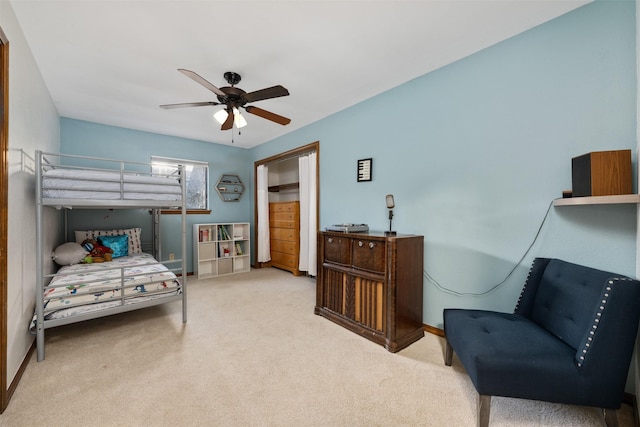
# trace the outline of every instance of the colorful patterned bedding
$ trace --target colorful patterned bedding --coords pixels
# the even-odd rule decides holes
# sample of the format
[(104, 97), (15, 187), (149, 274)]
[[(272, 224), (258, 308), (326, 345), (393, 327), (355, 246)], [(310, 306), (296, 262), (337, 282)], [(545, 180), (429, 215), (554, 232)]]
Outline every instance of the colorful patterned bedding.
[[(114, 258), (112, 262), (72, 265), (63, 267), (45, 288), (44, 295), (44, 320), (58, 319), (125, 304), (133, 304), (155, 298), (181, 294), (181, 286), (174, 273), (170, 271), (162, 264), (157, 262), (153, 256), (145, 253), (138, 253), (129, 256)], [(30, 330), (35, 334), (36, 315), (34, 315)]]

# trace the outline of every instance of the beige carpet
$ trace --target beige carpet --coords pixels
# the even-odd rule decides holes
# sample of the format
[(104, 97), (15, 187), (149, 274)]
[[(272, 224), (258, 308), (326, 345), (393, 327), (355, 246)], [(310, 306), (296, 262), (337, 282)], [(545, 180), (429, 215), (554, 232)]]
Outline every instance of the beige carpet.
[[(400, 353), (393, 354), (313, 313), (315, 301), (315, 280), (274, 269), (262, 269), (243, 274), (189, 283), (189, 323), (181, 324), (180, 302), (58, 328), (47, 331), (46, 360), (37, 364), (34, 355), (5, 413), (0, 416), (0, 426), (474, 426), (476, 392), (456, 358), (452, 368), (443, 364), (443, 339), (429, 334)], [(596, 409), (501, 398), (493, 398), (490, 426), (602, 426), (601, 417)], [(620, 426), (633, 426), (632, 408), (624, 404), (620, 416)]]

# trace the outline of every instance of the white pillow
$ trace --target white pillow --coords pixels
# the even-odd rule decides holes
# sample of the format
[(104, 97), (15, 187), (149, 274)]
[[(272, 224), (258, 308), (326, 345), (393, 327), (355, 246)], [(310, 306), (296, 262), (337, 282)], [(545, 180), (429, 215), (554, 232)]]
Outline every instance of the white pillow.
[(68, 265), (77, 264), (81, 262), (89, 253), (79, 244), (74, 242), (67, 242), (57, 247), (52, 253), (52, 260), (59, 265), (63, 266)]
[(92, 239), (97, 241), (99, 236), (107, 236), (128, 235), (128, 254), (142, 253), (141, 242), (141, 228), (131, 228), (130, 229), (102, 230), (75, 231), (75, 239), (76, 243), (80, 244), (87, 239)]

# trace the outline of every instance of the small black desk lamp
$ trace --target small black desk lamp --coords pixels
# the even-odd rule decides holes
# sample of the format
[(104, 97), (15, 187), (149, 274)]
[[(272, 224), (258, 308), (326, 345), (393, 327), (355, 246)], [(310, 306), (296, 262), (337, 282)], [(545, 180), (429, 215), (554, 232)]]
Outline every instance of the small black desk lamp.
[(386, 196), (386, 205), (389, 210), (389, 230), (385, 231), (385, 235), (389, 236), (396, 235), (396, 231), (392, 231), (392, 227), (393, 209), (395, 205), (394, 202), (394, 196), (391, 194), (387, 195)]

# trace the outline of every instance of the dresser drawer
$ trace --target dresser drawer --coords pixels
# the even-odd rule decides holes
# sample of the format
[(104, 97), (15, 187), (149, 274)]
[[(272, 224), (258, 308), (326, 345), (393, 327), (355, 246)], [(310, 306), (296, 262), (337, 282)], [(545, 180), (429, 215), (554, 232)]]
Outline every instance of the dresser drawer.
[(298, 230), (292, 229), (274, 228), (270, 230), (270, 238), (274, 240), (281, 240), (295, 242), (299, 240), (299, 234)]
[(272, 265), (278, 265), (297, 269), (298, 265), (298, 257), (295, 255), (283, 253), (282, 252), (272, 251), (271, 254), (271, 261)]
[(297, 212), (274, 212), (270, 214), (270, 221), (297, 221), (299, 220), (299, 216)]
[(296, 242), (280, 240), (276, 240), (270, 239), (270, 247), (272, 252), (280, 252), (293, 255), (298, 254), (299, 250), (298, 249), (298, 243)]
[(371, 240), (365, 238), (361, 239), (352, 239), (352, 264), (354, 268), (356, 268), (373, 272), (384, 273), (385, 271), (386, 260), (385, 253), (385, 242), (378, 240)]
[(345, 237), (324, 236), (324, 261), (346, 265), (350, 265), (350, 239)]
[(271, 220), (269, 221), (270, 229), (278, 228), (287, 229), (296, 229), (298, 223), (295, 221), (279, 221)]
[(294, 212), (298, 211), (299, 202), (281, 202), (277, 203), (270, 203), (269, 206), (270, 213), (275, 212)]
[(298, 212), (287, 211), (285, 212), (274, 212), (270, 214), (269, 220), (269, 224), (271, 228), (280, 228), (297, 229), (299, 222), (299, 217)]

